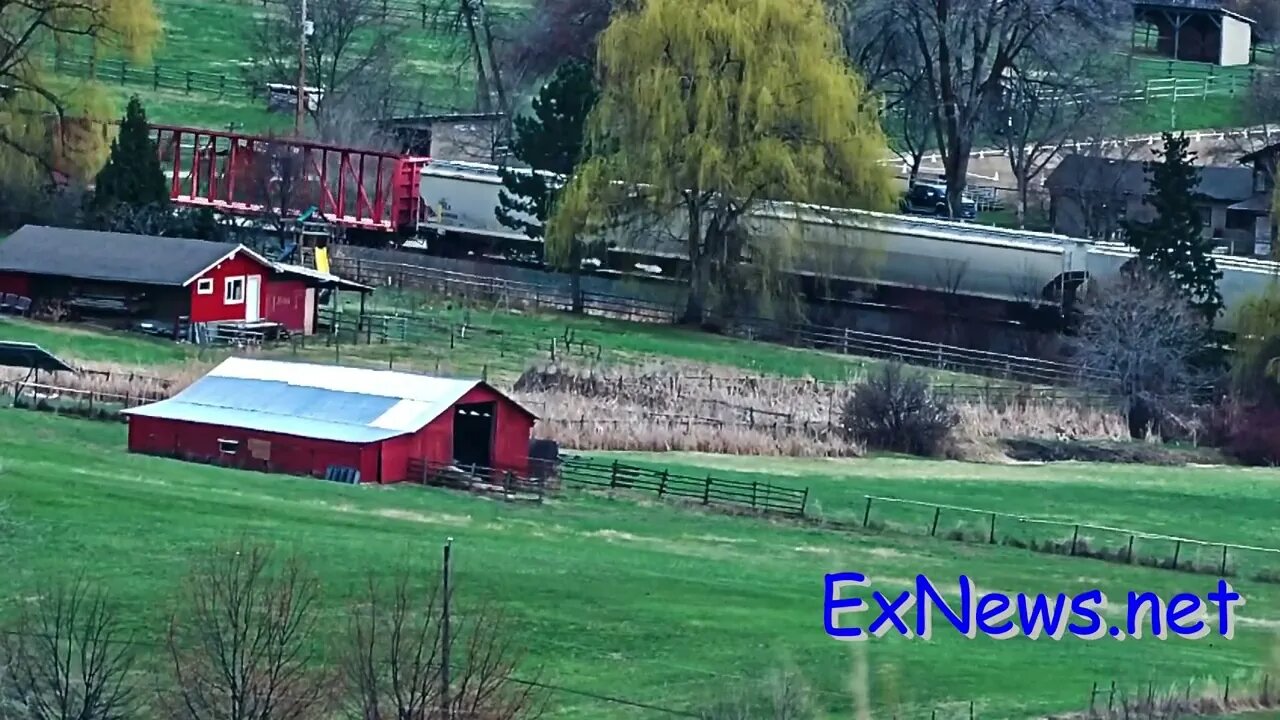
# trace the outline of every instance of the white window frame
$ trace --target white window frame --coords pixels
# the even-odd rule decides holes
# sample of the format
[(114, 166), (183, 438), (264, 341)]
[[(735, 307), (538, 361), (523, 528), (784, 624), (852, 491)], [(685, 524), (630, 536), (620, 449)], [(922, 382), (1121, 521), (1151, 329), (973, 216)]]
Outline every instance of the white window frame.
[(197, 281), (196, 291), (198, 295), (213, 295), (214, 282), (212, 278), (202, 278)]
[[(230, 276), (224, 279), (224, 296), (223, 301), (224, 305), (229, 305), (244, 304), (247, 284), (245, 276)], [(232, 297), (232, 290), (237, 287), (239, 288), (238, 297)]]
[(219, 452), (222, 454), (233, 455), (237, 454), (239, 446), (239, 440), (227, 439), (218, 438)]

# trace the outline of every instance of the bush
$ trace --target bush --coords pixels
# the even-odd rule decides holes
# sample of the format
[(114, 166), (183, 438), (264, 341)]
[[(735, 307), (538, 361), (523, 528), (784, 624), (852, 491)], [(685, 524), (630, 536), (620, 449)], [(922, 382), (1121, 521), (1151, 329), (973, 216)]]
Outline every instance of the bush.
[(891, 364), (857, 385), (844, 403), (842, 410), (842, 425), (847, 435), (870, 449), (886, 450), (924, 456), (937, 456), (944, 450), (951, 431), (959, 420), (947, 401), (934, 396), (921, 374), (904, 372), (900, 365)]
[(1224, 451), (1240, 462), (1248, 465), (1271, 466), (1280, 465), (1280, 407), (1268, 404), (1241, 409), (1232, 415), (1229, 435)]

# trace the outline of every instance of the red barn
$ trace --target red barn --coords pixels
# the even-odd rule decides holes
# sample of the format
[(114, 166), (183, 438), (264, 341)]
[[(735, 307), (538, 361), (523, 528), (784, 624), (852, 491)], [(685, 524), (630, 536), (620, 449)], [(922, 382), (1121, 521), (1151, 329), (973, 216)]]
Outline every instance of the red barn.
[(173, 398), (125, 411), (129, 418), (128, 448), (132, 452), (187, 458), (258, 470), (324, 476), (333, 467), (359, 470), (360, 481), (388, 483), (406, 480), (411, 460), (438, 466), (474, 466), (528, 475), (530, 434), (537, 417), (483, 381), (443, 379), (410, 373), (232, 357)]
[(59, 301), (74, 315), (150, 320), (177, 324), (181, 317), (190, 326), (276, 324), (294, 332), (311, 333), (314, 328), (317, 289), (330, 288), (369, 292), (369, 287), (296, 266), (275, 263), (241, 245), (190, 239), (81, 230), (26, 225), (0, 244), (0, 292), (33, 298), (33, 302)]

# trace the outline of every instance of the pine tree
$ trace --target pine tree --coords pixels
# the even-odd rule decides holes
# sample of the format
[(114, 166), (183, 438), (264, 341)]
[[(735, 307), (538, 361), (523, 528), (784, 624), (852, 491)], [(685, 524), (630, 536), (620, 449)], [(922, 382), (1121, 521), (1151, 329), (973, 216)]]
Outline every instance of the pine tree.
[(1155, 211), (1155, 217), (1149, 222), (1124, 222), (1127, 242), (1137, 250), (1139, 258), (1147, 265), (1168, 276), (1190, 304), (1211, 321), (1222, 309), (1222, 297), (1216, 285), (1222, 276), (1211, 254), (1215, 241), (1203, 235), (1203, 220), (1194, 200), (1201, 175), (1194, 163), (1196, 154), (1188, 150), (1189, 140), (1183, 135), (1163, 134), (1163, 146), (1156, 161), (1145, 163), (1149, 190), (1143, 201)]
[(122, 203), (138, 208), (152, 204), (162, 207), (168, 206), (169, 195), (155, 145), (151, 139), (144, 108), (136, 95), (130, 100), (117, 137), (112, 143), (108, 161), (96, 177), (93, 201), (97, 209), (108, 210)]
[[(585, 63), (573, 62), (559, 67), (550, 81), (544, 85), (532, 102), (533, 116), (518, 116), (514, 122), (513, 155), (533, 169), (569, 176), (581, 155), (586, 118), (597, 97), (591, 67)], [(500, 223), (535, 239), (543, 237), (545, 224), (550, 214), (554, 191), (542, 175), (502, 170), (503, 188), (500, 192), (496, 215)], [(530, 223), (515, 216), (517, 212), (533, 217), (537, 222)]]
[[(533, 116), (519, 116), (514, 122), (513, 155), (536, 171), (543, 171), (569, 177), (582, 154), (586, 119), (598, 96), (590, 64), (571, 62), (560, 66), (550, 81), (543, 86), (532, 102)], [(504, 169), (500, 172), (503, 184), (495, 214), (500, 223), (533, 239), (542, 238), (552, 209), (558, 187), (536, 172), (516, 172)], [(586, 249), (580, 239), (576, 238), (572, 242), (556, 247), (567, 251), (548, 257), (552, 262), (569, 270), (572, 284), (574, 312), (581, 311), (580, 272)], [(532, 222), (521, 218), (518, 214), (530, 217)]]

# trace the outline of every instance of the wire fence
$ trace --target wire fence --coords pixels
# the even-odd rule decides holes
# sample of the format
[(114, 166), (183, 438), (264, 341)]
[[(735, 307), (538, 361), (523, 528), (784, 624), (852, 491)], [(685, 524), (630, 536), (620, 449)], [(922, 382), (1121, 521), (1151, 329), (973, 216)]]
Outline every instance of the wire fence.
[(790, 517), (804, 517), (810, 489), (778, 486), (765, 482), (749, 482), (716, 478), (709, 474), (698, 477), (673, 473), (668, 470), (628, 465), (615, 461), (611, 463), (594, 462), (578, 456), (569, 456), (563, 460), (560, 470), (560, 478), (564, 483), (600, 488), (656, 493), (660, 499), (666, 497), (689, 500), (704, 506), (719, 506)]
[(1042, 552), (1224, 577), (1241, 576), (1264, 582), (1280, 582), (1280, 549), (1168, 535), (1129, 528), (1114, 527), (1073, 520), (1050, 519), (991, 510), (881, 496), (867, 495), (860, 520), (833, 520), (835, 526), (844, 528), (885, 529), (963, 542), (1004, 545)]

